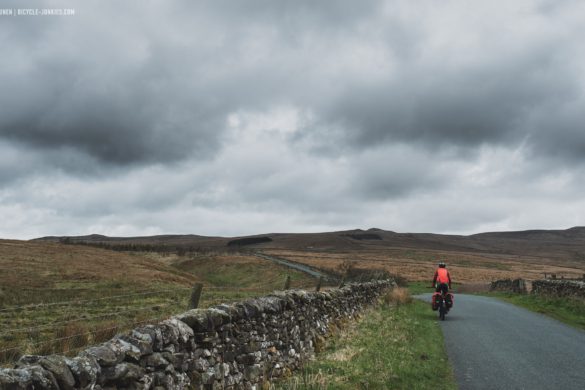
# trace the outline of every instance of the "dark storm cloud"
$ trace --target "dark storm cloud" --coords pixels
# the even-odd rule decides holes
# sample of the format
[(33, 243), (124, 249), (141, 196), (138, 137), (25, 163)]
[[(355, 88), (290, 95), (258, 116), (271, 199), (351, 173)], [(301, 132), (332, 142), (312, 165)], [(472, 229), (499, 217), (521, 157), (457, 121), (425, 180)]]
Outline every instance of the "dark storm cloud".
[[(578, 125), (583, 115), (576, 111), (570, 120), (563, 113), (582, 86), (573, 82), (577, 71), (566, 62), (575, 46), (554, 37), (506, 48), (506, 39), (524, 40), (523, 34), (505, 30), (493, 36), (490, 28), (478, 32), (483, 40), (470, 48), (447, 48), (427, 54), (436, 32), (423, 24), (446, 13), (435, 7), (418, 21), (416, 15), (409, 15), (402, 2), (308, 2), (232, 1), (226, 2), (176, 2), (146, 9), (104, 2), (77, 4), (79, 16), (65, 20), (12, 18), (2, 25), (3, 51), (10, 54), (3, 62), (0, 80), (6, 92), (0, 98), (0, 136), (44, 150), (69, 147), (107, 164), (120, 165), (175, 161), (189, 157), (204, 158), (214, 154), (228, 114), (236, 109), (264, 110), (273, 105), (288, 103), (313, 113), (313, 119), (303, 131), (326, 134), (327, 139), (317, 137), (319, 144), (336, 144), (340, 151), (386, 143), (405, 142), (433, 148), (453, 145), (468, 148), (486, 144), (518, 143), (527, 140), (543, 153), (556, 153), (568, 146), (572, 155), (581, 155), (584, 142)], [(537, 112), (551, 106), (546, 122), (558, 124), (556, 142), (551, 142), (548, 130), (539, 131), (544, 125), (530, 122)], [(379, 75), (368, 74), (368, 58), (361, 59), (360, 46), (371, 47), (371, 53), (387, 56), (377, 66)], [(476, 55), (487, 60), (470, 61)]]
[(286, 99), (282, 83), (288, 69), (278, 70), (280, 64), (272, 59), (281, 45), (290, 46), (307, 29), (314, 31), (319, 25), (349, 26), (353, 20), (370, 12), (371, 7), (351, 2), (340, 2), (331, 6), (299, 2), (280, 3), (257, 1), (243, 3), (226, 2), (206, 3), (177, 2), (150, 9), (104, 2), (75, 3), (78, 16), (65, 20), (12, 18), (2, 25), (2, 46), (5, 53), (0, 79), (4, 92), (0, 98), (0, 134), (4, 139), (30, 145), (38, 149), (73, 148), (106, 164), (119, 165), (172, 161), (194, 156), (204, 158), (214, 153), (218, 146), (217, 139), (224, 129), (226, 117), (232, 110), (244, 108), (263, 109), (267, 105)]
[[(51, 150), (71, 148), (107, 164), (124, 165), (139, 162), (173, 161), (191, 153), (205, 156), (214, 145), (215, 133), (223, 125), (214, 108), (195, 87), (191, 93), (181, 87), (181, 81), (171, 72), (166, 76), (151, 71), (157, 66), (147, 53), (138, 55), (145, 58), (133, 59), (135, 47), (128, 41), (128, 47), (111, 49), (107, 45), (117, 45), (117, 42), (103, 42), (106, 47), (82, 46), (83, 41), (78, 39), (76, 49), (68, 48), (65, 53), (60, 53), (58, 41), (74, 31), (58, 26), (56, 36), (53, 40), (50, 34), (36, 37), (25, 34), (24, 39), (4, 42), (15, 52), (4, 64), (0, 79), (7, 92), (1, 95), (0, 116), (0, 134), (5, 139), (29, 145), (34, 148)], [(129, 58), (111, 52), (128, 50)], [(28, 48), (24, 51), (17, 49), (20, 45)], [(92, 43), (98, 37), (93, 37), (86, 42)], [(14, 18), (13, 24), (21, 21)], [(41, 39), (41, 45), (34, 39)]]
[[(39, 226), (58, 226), (62, 230), (78, 221), (105, 233), (169, 232), (196, 221), (214, 233), (243, 233), (319, 226), (325, 228), (355, 227), (357, 219), (374, 225), (384, 223), (387, 214), (393, 217), (391, 229), (473, 230), (476, 226), (504, 226), (519, 203), (541, 210), (535, 219), (562, 221), (579, 205), (574, 194), (581, 193), (585, 152), (584, 46), (581, 32), (584, 13), (577, 1), (475, 2), (472, 8), (467, 1), (238, 1), (156, 2), (131, 1), (31, 2), (27, 6), (76, 7), (76, 16), (67, 18), (27, 17), (0, 18), (0, 210), (13, 222), (9, 231), (28, 233), (26, 219), (32, 216)], [(458, 222), (443, 222), (451, 207), (459, 210)], [(560, 211), (553, 216), (546, 213), (548, 203)], [(4, 6), (23, 6), (19, 0)], [(566, 198), (563, 208), (554, 202)]]
[(450, 183), (449, 170), (441, 166), (442, 161), (434, 161), (428, 158), (427, 154), (404, 145), (398, 145), (391, 148), (379, 148), (371, 150), (358, 156), (352, 165), (351, 183), (353, 188), (352, 193), (367, 201), (380, 201), (403, 198), (419, 193), (432, 192), (444, 187)]
[(474, 72), (440, 72), (440, 79), (424, 80), (434, 70), (430, 67), (426, 69), (405, 70), (406, 78), (367, 88), (358, 86), (349, 94), (342, 96), (330, 106), (326, 112), (327, 123), (338, 123), (356, 148), (375, 145), (380, 142), (408, 142), (425, 144), (431, 147), (450, 145), (473, 147), (485, 143), (498, 144), (519, 141), (535, 131), (525, 126), (532, 116), (549, 101), (550, 97), (563, 93), (572, 94), (574, 89), (566, 75), (559, 75), (559, 80), (544, 80), (531, 75), (542, 70), (540, 63), (523, 63), (510, 65), (510, 68), (482, 69), (481, 75)]
[[(374, 147), (383, 143), (409, 143), (433, 151), (443, 148), (458, 147), (463, 155), (483, 145), (501, 146), (514, 148), (523, 143), (536, 152), (533, 157), (545, 155), (565, 156), (569, 165), (577, 158), (583, 162), (585, 141), (583, 126), (585, 116), (581, 68), (574, 65), (583, 61), (576, 49), (581, 46), (575, 41), (546, 38), (540, 43), (536, 37), (513, 49), (505, 49), (507, 36), (484, 36), (484, 40), (501, 40), (502, 48), (495, 44), (465, 49), (469, 53), (455, 53), (463, 56), (463, 60), (453, 60), (448, 53), (439, 51), (431, 55), (416, 54), (389, 66), (388, 76), (375, 82), (365, 82), (361, 79), (347, 80), (344, 92), (318, 103), (316, 127), (343, 147), (359, 150)], [(415, 44), (423, 47), (431, 37), (423, 34)], [(492, 50), (484, 60), (468, 61), (475, 56), (486, 57), (484, 50)], [(311, 137), (312, 128), (304, 128), (304, 137)]]
[(557, 161), (565, 161), (569, 163), (582, 163), (585, 159), (585, 96), (581, 95), (572, 99), (559, 99), (550, 101), (547, 105), (534, 114), (532, 120), (528, 121), (534, 130), (530, 132), (528, 142), (533, 146), (531, 153), (534, 158), (550, 158)]

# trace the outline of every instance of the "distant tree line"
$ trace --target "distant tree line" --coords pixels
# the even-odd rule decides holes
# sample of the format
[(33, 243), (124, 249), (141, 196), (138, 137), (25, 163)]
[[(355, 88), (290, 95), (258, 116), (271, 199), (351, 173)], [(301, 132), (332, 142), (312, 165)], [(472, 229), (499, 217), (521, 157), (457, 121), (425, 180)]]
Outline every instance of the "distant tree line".
[(179, 256), (184, 256), (192, 254), (210, 254), (220, 252), (234, 253), (239, 251), (237, 247), (220, 248), (214, 247), (207, 247), (184, 245), (175, 245), (160, 243), (134, 243), (112, 242), (94, 242), (73, 240), (68, 237), (59, 240), (60, 243), (70, 245), (81, 245), (103, 249), (124, 252), (151, 252), (165, 255), (176, 254)]
[(371, 233), (350, 233), (342, 235), (356, 240), (382, 240), (382, 238), (379, 234)]
[(230, 247), (237, 247), (249, 245), (259, 244), (274, 241), (269, 237), (264, 236), (262, 237), (250, 237), (235, 239), (228, 242), (227, 246)]

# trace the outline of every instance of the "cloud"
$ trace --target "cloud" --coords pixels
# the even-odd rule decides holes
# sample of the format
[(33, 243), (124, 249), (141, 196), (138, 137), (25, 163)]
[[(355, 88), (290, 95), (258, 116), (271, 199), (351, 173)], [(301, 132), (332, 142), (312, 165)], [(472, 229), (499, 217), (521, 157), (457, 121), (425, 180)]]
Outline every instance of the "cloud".
[[(395, 54), (387, 32), (375, 30), (372, 40), (387, 54), (380, 67), (385, 69), (383, 76), (357, 77), (342, 81), (345, 85), (343, 92), (325, 100), (315, 109), (318, 127), (337, 130), (327, 132), (328, 138), (332, 133), (340, 144), (362, 149), (385, 143), (406, 142), (430, 149), (460, 147), (463, 153), (486, 144), (516, 146), (527, 141), (542, 154), (561, 154), (565, 146), (569, 146), (569, 154), (580, 154), (583, 145), (582, 132), (576, 130), (582, 114), (576, 107), (581, 107), (583, 89), (581, 43), (568, 35), (568, 31), (576, 32), (576, 22), (560, 27), (569, 17), (568, 12), (554, 20), (535, 9), (528, 11), (491, 8), (478, 20), (479, 12), (461, 6), (460, 1), (437, 5), (412, 20), (415, 40), (410, 54), (405, 56)], [(520, 12), (526, 12), (523, 18), (517, 18)], [(553, 136), (558, 142), (550, 142)]]
[[(16, 17), (0, 19), (0, 43), (5, 54), (0, 69), (0, 200), (13, 222), (0, 233), (5, 236), (98, 230), (103, 233), (194, 232), (216, 234), (252, 233), (271, 230), (310, 230), (374, 225), (394, 230), (472, 231), (490, 227), (531, 227), (528, 223), (559, 226), (564, 219), (584, 223), (567, 217), (566, 209), (580, 205), (577, 194), (582, 193), (585, 147), (583, 98), (585, 56), (580, 35), (585, 7), (576, 1), (555, 2), (537, 1), (475, 4), (473, 8), (463, 1), (413, 3), (408, 1), (325, 2), (256, 0), (244, 2), (129, 2), (88, 1), (77, 4), (74, 18)], [(546, 209), (527, 219), (529, 205)], [(59, 2), (36, 2), (43, 7), (64, 6)], [(25, 223), (29, 215), (36, 227)]]
[(137, 3), (94, 2), (76, 4), (78, 15), (65, 20), (12, 18), (3, 28), (3, 47), (10, 55), (3, 65), (0, 81), (11, 93), (0, 97), (0, 134), (3, 138), (39, 149), (52, 150), (67, 147), (76, 149), (103, 164), (118, 166), (177, 161), (191, 157), (208, 158), (218, 148), (218, 138), (225, 129), (226, 116), (234, 110), (247, 107), (262, 108), (276, 101), (288, 99), (288, 87), (294, 83), (287, 72), (301, 72), (306, 64), (296, 62), (303, 41), (302, 33), (319, 34), (317, 29), (331, 22), (334, 34), (341, 24), (369, 14), (371, 7), (344, 2), (332, 6), (314, 5), (310, 2), (273, 4), (264, 1), (252, 2), (243, 7), (230, 2), (202, 3), (180, 2), (142, 7)]
[[(305, 133), (317, 132), (338, 143), (338, 149), (370, 147), (379, 143), (406, 142), (433, 148), (456, 145), (464, 149), (484, 144), (518, 143), (527, 138), (542, 152), (554, 153), (575, 138), (583, 144), (575, 127), (580, 119), (581, 70), (578, 51), (583, 45), (569, 35), (579, 25), (569, 18), (575, 6), (568, 3), (553, 18), (532, 1), (525, 5), (483, 6), (483, 16), (454, 0), (440, 5), (430, 2), (422, 13), (417, 6), (400, 1), (356, 3), (269, 2), (257, 1), (239, 5), (223, 2), (189, 4), (185, 2), (136, 8), (130, 3), (121, 6), (102, 1), (80, 5), (79, 16), (62, 22), (12, 19), (6, 28), (4, 44), (11, 55), (4, 65), (1, 82), (14, 92), (3, 97), (0, 126), (2, 137), (39, 148), (54, 149), (69, 146), (105, 164), (126, 165), (176, 161), (196, 156), (207, 159), (217, 150), (229, 113), (241, 109), (260, 111), (272, 109), (274, 105), (288, 104), (310, 113), (315, 121), (306, 125)], [(558, 147), (540, 147), (551, 142), (532, 121), (546, 110), (548, 122), (560, 124)]]

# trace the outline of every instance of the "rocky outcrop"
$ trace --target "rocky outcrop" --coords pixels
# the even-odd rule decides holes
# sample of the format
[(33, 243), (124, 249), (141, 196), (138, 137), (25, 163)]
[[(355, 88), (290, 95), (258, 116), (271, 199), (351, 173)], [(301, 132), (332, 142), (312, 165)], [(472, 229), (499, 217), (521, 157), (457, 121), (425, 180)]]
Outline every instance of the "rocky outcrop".
[(560, 297), (576, 297), (585, 298), (585, 281), (566, 280), (537, 280), (532, 283), (532, 293)]
[(72, 359), (60, 356), (23, 356), (14, 369), (0, 369), (0, 389), (157, 389), (257, 389), (270, 380), (283, 376), (300, 367), (303, 360), (313, 355), (317, 346), (341, 322), (353, 318), (367, 306), (374, 303), (383, 292), (394, 285), (388, 280), (352, 285), (326, 292), (286, 291), (233, 304), (226, 304), (207, 309), (197, 309), (186, 312), (154, 325), (142, 326), (100, 345), (88, 348)]

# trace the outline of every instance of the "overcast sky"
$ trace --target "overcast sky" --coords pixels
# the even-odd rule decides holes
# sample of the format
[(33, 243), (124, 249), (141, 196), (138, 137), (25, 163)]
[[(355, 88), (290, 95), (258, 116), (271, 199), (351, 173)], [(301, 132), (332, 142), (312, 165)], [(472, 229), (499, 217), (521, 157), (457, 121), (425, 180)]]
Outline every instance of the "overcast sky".
[(0, 16), (0, 237), (24, 239), (47, 235), (78, 235), (96, 233), (121, 236), (172, 233), (232, 236), (272, 232), (307, 232), (376, 227), (396, 231), (470, 234), (483, 231), (585, 226), (585, 3), (581, 1), (409, 1), (218, 0), (202, 1), (2, 1), (2, 7), (75, 8), (75, 16)]

